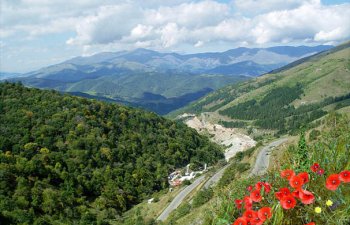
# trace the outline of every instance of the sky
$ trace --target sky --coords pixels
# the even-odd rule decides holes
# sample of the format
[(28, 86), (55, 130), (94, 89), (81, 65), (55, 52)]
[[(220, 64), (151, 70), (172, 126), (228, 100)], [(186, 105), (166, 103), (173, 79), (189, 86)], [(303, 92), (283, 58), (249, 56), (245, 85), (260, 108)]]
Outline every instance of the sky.
[(213, 51), (223, 51), (238, 47), (266, 47), (280, 45), (299, 45), (338, 44), (350, 39), (350, 0), (190, 0), (50, 0), (0, 0), (0, 72), (28, 72), (78, 56), (87, 56), (100, 52), (112, 52), (144, 48), (165, 52), (191, 53)]

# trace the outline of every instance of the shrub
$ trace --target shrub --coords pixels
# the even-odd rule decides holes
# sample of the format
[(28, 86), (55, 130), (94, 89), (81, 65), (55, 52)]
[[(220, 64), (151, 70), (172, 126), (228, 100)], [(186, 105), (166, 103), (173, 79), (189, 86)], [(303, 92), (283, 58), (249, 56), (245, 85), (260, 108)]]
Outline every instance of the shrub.
[(192, 205), (195, 209), (196, 208), (204, 204), (210, 200), (213, 196), (213, 191), (210, 187), (209, 189), (202, 190), (197, 193), (193, 200), (193, 203)]

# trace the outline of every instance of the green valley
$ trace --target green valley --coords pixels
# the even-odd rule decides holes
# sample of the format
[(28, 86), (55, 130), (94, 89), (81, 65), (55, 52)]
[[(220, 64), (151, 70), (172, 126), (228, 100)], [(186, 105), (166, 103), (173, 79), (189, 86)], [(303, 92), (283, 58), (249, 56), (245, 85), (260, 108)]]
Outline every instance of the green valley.
[[(20, 84), (4, 82), (0, 86), (0, 119), (1, 127), (0, 144), (1, 190), (0, 219), (6, 224), (18, 223), (49, 224), (187, 224), (229, 224), (241, 214), (235, 208), (232, 196), (239, 199), (248, 184), (261, 180), (283, 185), (283, 181), (277, 178), (276, 171), (291, 167), (298, 171), (306, 169), (317, 159), (324, 167), (328, 161), (340, 160), (340, 165), (327, 167), (330, 172), (349, 169), (346, 148), (348, 141), (348, 118), (333, 112), (350, 114), (350, 43), (346, 43), (331, 50), (303, 59), (254, 79), (222, 88), (183, 108), (167, 115), (174, 118), (185, 113), (190, 113), (180, 119), (172, 121), (158, 116), (154, 113), (115, 104), (112, 98), (78, 92), (72, 94), (97, 100), (76, 97), (54, 91), (27, 88)], [(190, 182), (174, 188), (174, 192), (168, 192), (168, 173), (189, 163), (195, 168), (200, 168), (205, 162), (213, 166), (201, 179), (198, 185), (184, 199), (178, 208), (172, 209), (169, 217), (159, 220), (159, 216)], [(282, 136), (289, 143), (278, 147), (269, 159), (273, 164), (267, 169), (267, 175), (258, 176), (250, 174), (260, 152), (274, 141), (274, 136), (287, 134), (295, 136)], [(152, 93), (143, 93), (144, 97), (156, 102), (160, 111), (167, 108), (163, 97)], [(278, 224), (281, 220), (293, 225), (293, 215), (276, 215), (270, 224)], [(326, 147), (321, 158), (317, 155), (318, 145), (326, 146), (325, 141), (340, 144)], [(346, 224), (348, 209), (342, 205), (339, 214), (342, 218), (341, 224)], [(225, 163), (216, 163), (227, 154), (228, 149), (232, 149), (227, 167), (222, 167)], [(215, 185), (206, 190), (207, 182), (222, 171)], [(302, 132), (298, 146), (294, 146), (299, 131), (307, 131), (307, 143)], [(340, 148), (339, 156), (332, 158), (326, 157), (327, 152), (333, 153)], [(314, 219), (309, 211), (300, 208), (299, 213), (303, 213)], [(329, 196), (319, 188), (315, 191), (322, 197)], [(193, 125), (202, 136), (182, 122)], [(157, 200), (153, 203), (146, 203), (152, 197)], [(348, 196), (342, 196), (343, 202), (348, 202)], [(242, 133), (247, 134), (260, 142), (255, 141)], [(323, 217), (316, 221), (328, 221)], [(311, 159), (304, 161), (305, 154)], [(305, 146), (311, 151), (307, 154)], [(269, 203), (274, 200), (269, 196)]]
[(350, 0), (200, 0), (147, 1), (129, 0), (0, 0), (0, 225), (350, 225)]
[(139, 107), (164, 115), (174, 110), (181, 108), (213, 91), (226, 85), (244, 81), (278, 68), (303, 57), (323, 51), (333, 47), (328, 45), (320, 45), (318, 46), (277, 46), (269, 48), (237, 48), (228, 50), (224, 52), (211, 52), (192, 54), (165, 53), (144, 49), (136, 49), (132, 51), (110, 52), (105, 52), (83, 57), (76, 57), (58, 64), (50, 66), (21, 75), (25, 77), (13, 78), (7, 74), (1, 75), (0, 79), (9, 79), (13, 81), (20, 81), (27, 86), (48, 89), (53, 89), (63, 92), (75, 93), (88, 97), (117, 102), (131, 106)]

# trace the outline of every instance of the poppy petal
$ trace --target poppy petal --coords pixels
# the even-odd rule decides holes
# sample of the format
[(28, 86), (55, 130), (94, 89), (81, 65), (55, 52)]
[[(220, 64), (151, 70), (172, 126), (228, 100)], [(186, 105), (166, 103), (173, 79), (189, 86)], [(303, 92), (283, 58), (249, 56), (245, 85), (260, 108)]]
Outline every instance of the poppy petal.
[(326, 188), (330, 190), (335, 191), (338, 187), (340, 185), (340, 181), (339, 176), (338, 174), (331, 174), (326, 180)]

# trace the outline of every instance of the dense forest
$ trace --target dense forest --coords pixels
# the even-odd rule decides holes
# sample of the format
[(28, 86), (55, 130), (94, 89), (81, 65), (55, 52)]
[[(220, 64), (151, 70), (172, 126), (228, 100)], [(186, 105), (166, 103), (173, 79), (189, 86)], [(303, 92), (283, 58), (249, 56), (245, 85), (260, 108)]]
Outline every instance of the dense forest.
[(331, 104), (335, 104), (335, 110), (350, 105), (350, 94), (337, 97), (330, 97), (325, 99), (318, 103), (303, 105), (296, 108), (291, 104), (294, 100), (299, 99), (303, 92), (303, 88), (302, 84), (298, 83), (294, 86), (290, 87), (286, 86), (273, 89), (260, 100), (255, 100), (255, 99), (240, 103), (234, 106), (219, 111), (220, 114), (228, 116), (234, 119), (237, 119), (253, 121), (255, 125), (262, 128), (279, 130), (280, 133), (291, 132), (298, 131), (303, 126), (327, 114), (328, 113), (321, 108)]
[(0, 87), (0, 218), (1, 224), (108, 224), (119, 219), (122, 212), (128, 209), (153, 193), (167, 187), (167, 175), (172, 169), (183, 166), (189, 162), (199, 166), (203, 163), (213, 163), (224, 156), (220, 148), (209, 142), (208, 138), (198, 135), (195, 130), (188, 128), (182, 124), (167, 120), (152, 113), (108, 103), (60, 94), (55, 91), (46, 91), (24, 87), (20, 84), (2, 83)]

